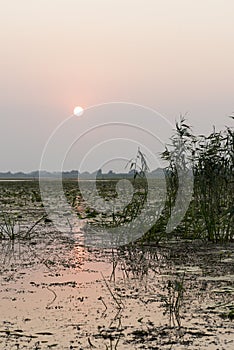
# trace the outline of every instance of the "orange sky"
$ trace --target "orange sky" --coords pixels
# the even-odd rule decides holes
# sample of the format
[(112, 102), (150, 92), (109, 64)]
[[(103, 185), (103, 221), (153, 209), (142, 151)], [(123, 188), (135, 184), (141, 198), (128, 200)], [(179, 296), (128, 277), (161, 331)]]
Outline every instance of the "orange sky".
[[(1, 80), (0, 111), (3, 134), (0, 140), (0, 148), (4, 149), (0, 170), (30, 170), (38, 168), (38, 164), (43, 147), (50, 134), (57, 125), (71, 114), (75, 104), (88, 107), (98, 103), (113, 101), (121, 101), (134, 102), (155, 108), (172, 122), (182, 113), (188, 112), (190, 122), (197, 132), (207, 133), (215, 123), (219, 128), (230, 121), (226, 118), (234, 109), (233, 81), (234, 76), (234, 2), (230, 0), (169, 0), (19, 0), (0, 0), (1, 9), (0, 18), (1, 59), (0, 64)], [(13, 143), (9, 144), (9, 139), (14, 139)]]

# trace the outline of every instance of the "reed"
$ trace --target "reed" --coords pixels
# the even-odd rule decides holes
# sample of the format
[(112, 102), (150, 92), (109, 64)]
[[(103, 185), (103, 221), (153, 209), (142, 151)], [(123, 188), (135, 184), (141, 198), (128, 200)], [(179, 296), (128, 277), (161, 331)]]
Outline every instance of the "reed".
[(30, 239), (32, 238), (33, 230), (41, 221), (45, 219), (46, 215), (44, 215), (37, 220), (32, 224), (26, 230), (22, 230), (21, 228), (19, 219), (15, 218), (15, 216), (5, 212), (4, 211), (1, 215), (0, 219), (0, 239), (7, 239), (13, 241), (17, 239), (23, 240), (24, 239)]
[(234, 133), (232, 128), (228, 127), (225, 130), (217, 132), (215, 130), (208, 136), (201, 135), (197, 136), (193, 135), (191, 127), (185, 123), (185, 119), (181, 118), (180, 122), (176, 124), (176, 129), (174, 134), (171, 138), (171, 144), (167, 146), (165, 150), (162, 154), (162, 158), (169, 163), (165, 170), (165, 175), (167, 187), (167, 197), (165, 207), (161, 216), (158, 221), (145, 236), (146, 239), (158, 241), (166, 237), (172, 237), (166, 233), (166, 225), (171, 215), (176, 199), (178, 193), (179, 183), (178, 169), (191, 169), (194, 179), (194, 187), (193, 198), (185, 216), (182, 221), (172, 233), (172, 236), (179, 236), (183, 238), (196, 238), (214, 242), (224, 242), (233, 241), (234, 237), (234, 173)]
[(172, 281), (168, 279), (166, 289), (167, 289), (167, 293), (166, 295), (162, 297), (163, 305), (165, 308), (165, 313), (169, 312), (169, 321), (170, 327), (174, 327), (177, 325), (180, 329), (181, 325), (181, 308), (183, 304), (184, 292), (185, 291), (184, 282), (185, 274), (182, 275), (182, 276)]

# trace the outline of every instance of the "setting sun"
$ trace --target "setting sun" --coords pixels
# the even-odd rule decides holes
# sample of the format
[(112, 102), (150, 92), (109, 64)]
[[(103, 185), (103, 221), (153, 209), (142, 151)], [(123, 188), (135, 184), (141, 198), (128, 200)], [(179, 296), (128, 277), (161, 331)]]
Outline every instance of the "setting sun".
[(82, 107), (78, 106), (77, 105), (74, 109), (73, 114), (76, 116), (81, 116), (83, 114), (84, 110)]

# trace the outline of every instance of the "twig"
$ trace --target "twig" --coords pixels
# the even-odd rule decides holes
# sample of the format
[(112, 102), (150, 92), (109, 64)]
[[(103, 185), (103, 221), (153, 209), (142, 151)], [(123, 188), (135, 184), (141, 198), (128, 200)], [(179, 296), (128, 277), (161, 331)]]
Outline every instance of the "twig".
[(53, 293), (54, 295), (54, 297), (52, 301), (48, 304), (47, 303), (46, 309), (47, 309), (53, 304), (57, 297), (57, 295), (54, 290), (50, 289), (47, 285), (47, 289)]
[(102, 271), (101, 273), (102, 277), (106, 285), (106, 286), (108, 289), (113, 299), (118, 306), (119, 310), (120, 309), (122, 308), (120, 302), (118, 301), (113, 293), (110, 288), (103, 274), (102, 275)]

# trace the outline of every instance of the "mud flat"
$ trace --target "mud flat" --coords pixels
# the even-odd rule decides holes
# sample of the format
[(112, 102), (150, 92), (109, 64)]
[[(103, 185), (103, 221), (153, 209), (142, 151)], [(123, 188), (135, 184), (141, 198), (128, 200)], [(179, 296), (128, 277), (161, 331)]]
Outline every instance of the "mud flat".
[[(2, 241), (1, 260), (2, 264), (0, 295), (0, 349), (89, 349), (93, 347), (100, 349), (200, 349), (233, 349), (234, 327), (232, 320), (234, 307), (233, 301), (234, 287), (233, 258), (233, 246), (210, 248), (197, 252), (189, 246), (187, 254), (168, 247), (123, 249), (116, 251), (89, 250), (71, 242), (56, 240), (44, 245), (14, 243), (12, 247), (5, 247)], [(213, 264), (219, 259), (218, 265)]]
[[(113, 250), (87, 248), (83, 244), (83, 232), (79, 227), (64, 238), (50, 222), (43, 219), (34, 228), (27, 239), (2, 237), (0, 241), (0, 350), (27, 349), (120, 349), (189, 349), (230, 350), (234, 348), (234, 244), (219, 245), (209, 244), (199, 241), (168, 241), (155, 246), (132, 245)], [(23, 185), (18, 183), (13, 184), (5, 183), (0, 187), (2, 204), (7, 211), (19, 217), (21, 228), (25, 229), (43, 215), (43, 210), (33, 182)]]

